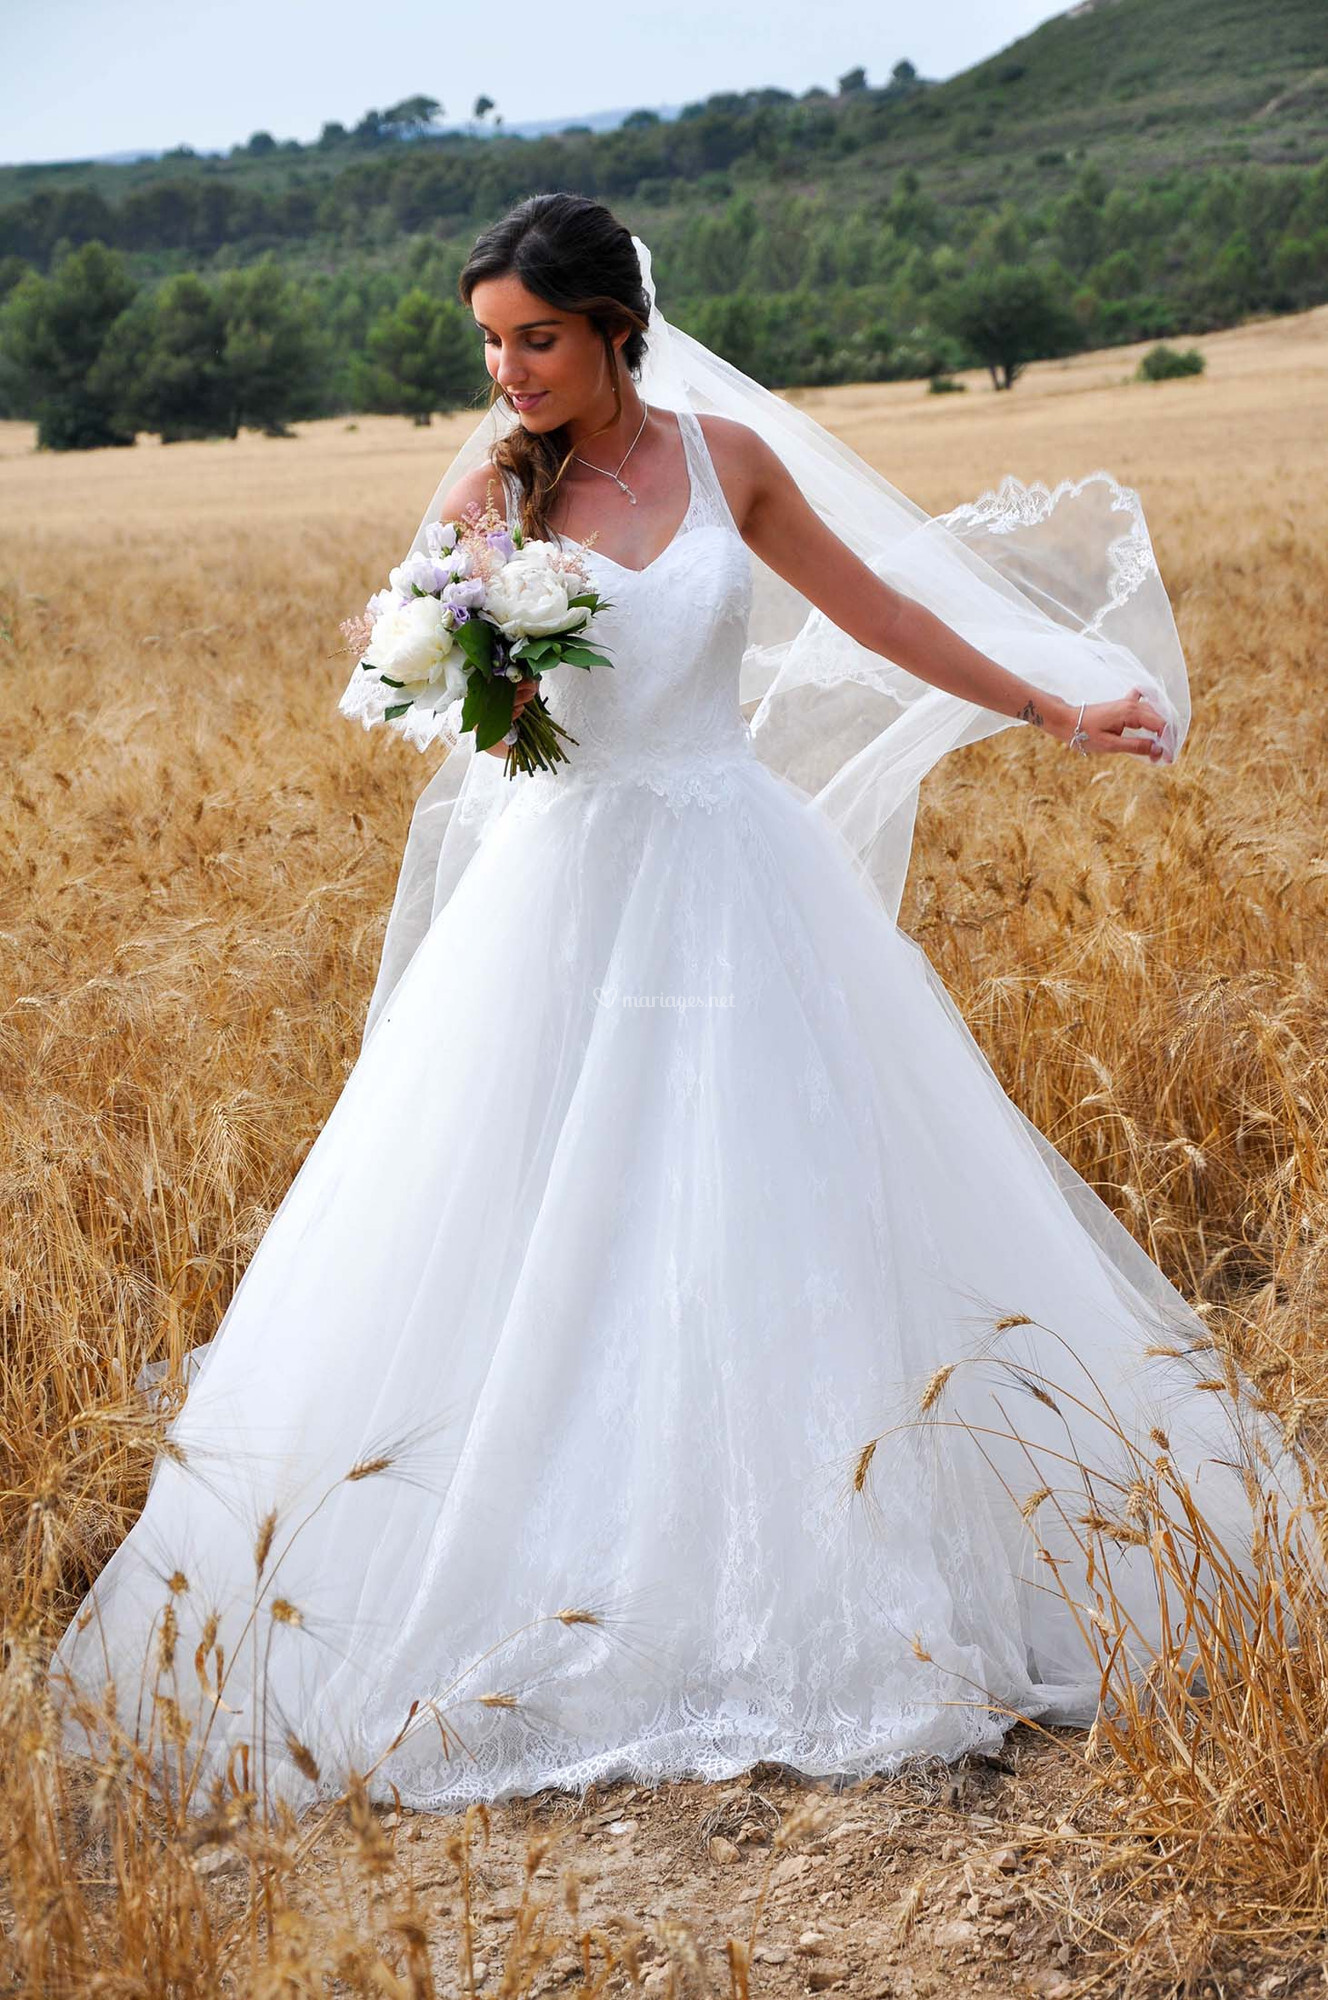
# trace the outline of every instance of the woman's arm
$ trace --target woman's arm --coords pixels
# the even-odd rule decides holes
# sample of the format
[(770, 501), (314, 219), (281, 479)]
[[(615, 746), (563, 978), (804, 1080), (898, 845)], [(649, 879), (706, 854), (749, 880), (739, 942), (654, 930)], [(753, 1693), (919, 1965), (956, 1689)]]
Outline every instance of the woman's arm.
[[(853, 639), (929, 683), (994, 712), (1026, 721), (1067, 743), (1075, 733), (1080, 707), (1033, 685), (982, 653), (921, 603), (889, 586), (823, 522), (775, 451), (750, 426), (710, 414), (701, 419), (735, 522), (751, 550)], [(1160, 758), (1163, 750), (1157, 738), (1122, 736), (1127, 727), (1162, 732), (1166, 720), (1138, 689), (1122, 699), (1086, 704), (1083, 714), (1084, 749), (1091, 751), (1120, 751)]]

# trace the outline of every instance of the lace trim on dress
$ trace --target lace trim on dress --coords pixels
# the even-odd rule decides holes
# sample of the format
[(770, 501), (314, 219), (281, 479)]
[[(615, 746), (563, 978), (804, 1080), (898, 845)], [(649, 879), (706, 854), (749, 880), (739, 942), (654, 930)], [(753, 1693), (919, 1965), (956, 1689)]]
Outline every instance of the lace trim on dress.
[[(459, 741), (462, 698), (435, 711), (414, 704), (395, 722), (398, 732), (422, 751), (439, 738), (454, 749)], [(352, 679), (338, 704), (340, 713), (352, 720), (359, 719), (367, 731), (381, 721), (383, 709), (382, 684), (372, 675), (365, 673)]]
[(725, 528), (741, 543), (743, 538), (727, 501), (699, 416), (691, 410), (679, 409), (677, 413), (685, 444), (688, 449), (696, 517), (692, 526), (720, 526)]
[(741, 773), (759, 762), (748, 737), (747, 748), (709, 755), (694, 751), (641, 754), (609, 771), (599, 767), (577, 770), (562, 767), (553, 772), (527, 774), (507, 809), (515, 817), (546, 811), (564, 799), (577, 796), (592, 788), (597, 796), (624, 786), (646, 786), (676, 812), (698, 804), (710, 811), (735, 799)]

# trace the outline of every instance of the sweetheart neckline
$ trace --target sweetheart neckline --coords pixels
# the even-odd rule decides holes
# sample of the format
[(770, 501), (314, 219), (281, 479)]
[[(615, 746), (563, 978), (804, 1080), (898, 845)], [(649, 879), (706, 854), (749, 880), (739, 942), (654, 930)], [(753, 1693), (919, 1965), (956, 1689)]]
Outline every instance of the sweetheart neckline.
[(698, 502), (698, 492), (692, 456), (692, 447), (682, 420), (681, 413), (675, 410), (674, 414), (682, 450), (688, 485), (688, 500), (684, 513), (666, 544), (650, 562), (638, 569), (620, 562), (605, 551), (588, 547), (580, 539), (564, 535), (561, 531), (554, 530), (560, 541), (579, 548), (587, 556), (597, 555), (625, 574), (639, 576), (647, 574), (667, 555), (687, 528)]
[(588, 558), (598, 556), (628, 576), (643, 576), (656, 567), (686, 534), (699, 534), (709, 530), (717, 530), (736, 542), (746, 552), (747, 545), (737, 530), (726, 523), (717, 521), (700, 521), (689, 526), (685, 516), (667, 546), (641, 570), (619, 563), (605, 552), (586, 547), (575, 538), (560, 536), (559, 539), (568, 545), (580, 549)]
[(589, 547), (577, 538), (560, 536), (561, 540), (578, 549), (587, 557), (598, 557), (628, 575), (639, 576), (647, 574), (670, 552), (684, 532), (691, 512), (691, 507), (663, 549), (643, 567), (637, 568), (621, 563), (606, 552), (597, 548)]

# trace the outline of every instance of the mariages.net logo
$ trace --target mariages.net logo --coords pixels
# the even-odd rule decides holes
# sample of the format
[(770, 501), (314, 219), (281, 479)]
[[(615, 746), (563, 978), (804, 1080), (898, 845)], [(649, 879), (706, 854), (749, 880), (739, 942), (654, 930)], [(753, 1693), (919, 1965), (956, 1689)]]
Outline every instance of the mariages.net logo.
[(665, 1008), (684, 1009), (694, 1007), (731, 1007), (736, 1003), (733, 993), (705, 994), (675, 994), (655, 992), (630, 992), (612, 985), (597, 985), (593, 990), (598, 1005), (628, 1008)]

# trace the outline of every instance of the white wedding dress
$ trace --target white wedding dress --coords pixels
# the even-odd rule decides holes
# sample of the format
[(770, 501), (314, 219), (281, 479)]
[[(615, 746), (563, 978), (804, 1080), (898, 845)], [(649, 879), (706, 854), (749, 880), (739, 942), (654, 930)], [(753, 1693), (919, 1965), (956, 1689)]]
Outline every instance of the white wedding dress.
[[(1098, 1668), (1038, 1547), (1058, 1553), (1067, 1593), (1092, 1608), (1075, 1522), (1091, 1489), (1110, 1514), (1162, 1425), (1203, 1509), (1235, 1536), (1248, 1520), (1226, 1397), (1196, 1385), (1215, 1371), (1201, 1320), (1003, 1091), (922, 952), (898, 931), (848, 845), (805, 796), (758, 761), (738, 700), (751, 570), (695, 414), (679, 411), (692, 499), (674, 539), (643, 571), (586, 552), (611, 606), (596, 623), (613, 668), (560, 667), (542, 682), (551, 711), (578, 740), (560, 770), (517, 780), (409, 963), (241, 1281), (158, 1459), (144, 1510), (59, 1642), (58, 1679), (97, 1699), (109, 1673), (126, 1728), (169, 1738), (172, 1716), (140, 1692), (144, 1676), (170, 1697), (203, 1781), (229, 1768), (300, 1806), (381, 1757), (419, 1703), (403, 1741), (375, 1767), (370, 1793), (434, 1809), (616, 1778), (727, 1777), (769, 1758), (810, 1774), (889, 1772), (910, 1755), (994, 1748), (1016, 1714), (1086, 1724), (1098, 1707)], [(1158, 1622), (1148, 1551), (1121, 1547), (1114, 1581), (1146, 1635)], [(268, 1509), (278, 1513), (260, 1576), (254, 1553)], [(921, 1415), (923, 1391), (949, 1362), (961, 1364)]]

